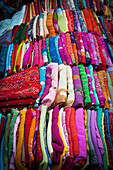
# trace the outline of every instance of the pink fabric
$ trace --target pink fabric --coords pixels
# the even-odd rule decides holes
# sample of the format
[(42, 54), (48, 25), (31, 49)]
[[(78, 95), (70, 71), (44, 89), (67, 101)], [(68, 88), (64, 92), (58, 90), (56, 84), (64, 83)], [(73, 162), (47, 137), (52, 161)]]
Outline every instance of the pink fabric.
[(42, 67), (43, 66), (43, 62), (42, 51), (42, 39), (40, 39), (39, 42), (39, 67)]
[(36, 66), (40, 65), (39, 64), (39, 52), (38, 48), (39, 44), (36, 40), (34, 43), (34, 54), (33, 67)]

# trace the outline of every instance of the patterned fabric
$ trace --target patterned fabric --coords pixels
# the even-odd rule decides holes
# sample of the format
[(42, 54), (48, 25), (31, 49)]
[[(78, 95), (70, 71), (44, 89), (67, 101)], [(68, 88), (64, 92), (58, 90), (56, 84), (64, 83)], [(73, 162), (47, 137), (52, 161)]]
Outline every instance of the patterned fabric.
[[(25, 105), (30, 104), (30, 99), (33, 103), (34, 100), (33, 99), (36, 99), (38, 97), (38, 93), (39, 93), (41, 89), (41, 85), (39, 83), (39, 75), (38, 68), (30, 68), (28, 69), (23, 71), (6, 78), (5, 79), (0, 81), (0, 106), (4, 107), (5, 106), (13, 106), (14, 103), (12, 102), (16, 102), (17, 105)], [(26, 101), (23, 100), (24, 99), (26, 99)], [(22, 99), (23, 101), (23, 103), (22, 104)], [(31, 99), (32, 98), (32, 101)]]
[(11, 119), (10, 126), (9, 140), (8, 153), (9, 161), (10, 161), (12, 153), (13, 147), (13, 140), (14, 126), (18, 113), (18, 110), (16, 109), (12, 109), (11, 112), (13, 114)]

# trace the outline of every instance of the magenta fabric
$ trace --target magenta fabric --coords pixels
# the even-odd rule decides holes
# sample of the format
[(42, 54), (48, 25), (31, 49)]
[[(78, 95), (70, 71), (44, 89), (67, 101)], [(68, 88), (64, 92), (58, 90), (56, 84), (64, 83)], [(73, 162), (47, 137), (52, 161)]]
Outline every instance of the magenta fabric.
[(53, 153), (53, 161), (55, 164), (59, 164), (60, 162), (60, 156), (62, 155), (64, 147), (61, 137), (59, 131), (58, 124), (57, 126), (58, 121), (59, 109), (59, 107), (54, 107), (52, 115), (52, 139)]
[(69, 55), (67, 48), (66, 40), (65, 33), (61, 32), (63, 33), (60, 33), (60, 37), (62, 42), (64, 55), (67, 63), (69, 65), (73, 65), (72, 62), (71, 57)]
[(29, 61), (30, 51), (31, 47), (29, 47), (27, 51), (25, 53), (23, 60), (23, 68), (26, 69), (27, 67), (28, 59)]
[(77, 162), (85, 159), (86, 161), (87, 157), (87, 150), (86, 143), (85, 128), (84, 121), (83, 112), (83, 108), (80, 108), (76, 110), (75, 113), (75, 122), (77, 130), (78, 137), (79, 149), (79, 154), (75, 159), (73, 163), (76, 163)]
[(39, 52), (38, 48), (39, 44), (36, 40), (34, 43), (34, 55), (33, 66), (38, 66), (39, 64)]
[(37, 67), (42, 67), (43, 66), (43, 62), (42, 51), (42, 39), (40, 39), (39, 42), (39, 50), (38, 48), (39, 52), (39, 66)]
[(65, 56), (63, 50), (62, 42), (60, 36), (58, 40), (58, 45), (60, 56), (62, 60), (63, 64), (67, 65), (65, 64), (67, 64)]

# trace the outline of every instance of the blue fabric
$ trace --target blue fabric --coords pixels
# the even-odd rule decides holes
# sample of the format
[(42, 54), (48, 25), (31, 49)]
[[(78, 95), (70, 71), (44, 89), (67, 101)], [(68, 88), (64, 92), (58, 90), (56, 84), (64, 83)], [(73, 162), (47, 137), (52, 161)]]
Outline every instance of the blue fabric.
[(104, 23), (104, 19), (101, 15), (99, 18), (100, 18), (102, 25), (103, 28), (105, 32), (105, 38), (108, 39), (108, 34), (105, 27)]
[(77, 1), (78, 0), (74, 0), (74, 2), (76, 10), (78, 10), (79, 9)]
[(85, 24), (80, 10), (78, 10), (77, 13), (80, 24), (81, 28), (82, 31), (87, 33), (87, 29)]
[(92, 0), (89, 0), (90, 5), (90, 9), (94, 9), (94, 6)]
[(13, 43), (9, 45), (6, 58), (6, 64), (5, 73), (4, 77), (7, 77), (7, 74), (9, 70), (9, 67), (11, 70), (11, 60), (13, 49), (14, 44)]
[(42, 87), (41, 92), (40, 90), (39, 96), (34, 105), (34, 108), (37, 108), (39, 105), (40, 99), (44, 91), (46, 78), (46, 66), (43, 66), (39, 68), (39, 75), (40, 83)]
[(3, 149), (4, 139), (4, 135), (3, 135), (1, 143), (0, 154), (0, 170), (4, 170), (3, 155)]
[(57, 63), (58, 63), (58, 57), (56, 52), (55, 43), (55, 38), (54, 37), (50, 37), (49, 40), (49, 49), (52, 61), (52, 62)]
[(78, 31), (77, 26), (76, 15), (74, 11), (72, 10), (74, 21), (74, 31)]
[(109, 117), (108, 113), (109, 115), (108, 110), (104, 110), (104, 116), (106, 116), (107, 120), (107, 127), (109, 138), (110, 143), (112, 151), (113, 151), (113, 147), (110, 133), (109, 121)]
[(56, 36), (55, 39), (55, 46), (58, 59), (58, 64), (62, 64), (62, 61), (59, 53), (58, 44), (58, 40), (59, 36)]
[(90, 124), (91, 110), (87, 110), (87, 121), (88, 133), (87, 131), (88, 137), (88, 142), (90, 154), (90, 160), (91, 158), (90, 162), (91, 160), (91, 165), (99, 164), (98, 163), (98, 161), (94, 147), (91, 136), (90, 125)]
[(5, 69), (6, 65), (6, 59), (8, 47), (7, 43), (3, 43), (1, 47), (0, 58), (0, 79), (3, 78), (4, 78)]
[(110, 56), (112, 62), (113, 64), (113, 54), (112, 56), (111, 52), (109, 48), (109, 44), (105, 41), (105, 42), (107, 49), (108, 52)]
[(73, 32), (70, 32), (71, 43), (74, 44), (75, 44), (74, 36)]
[(85, 9), (87, 9), (86, 2), (86, 0), (82, 0), (83, 4)]
[(3, 1), (0, 1), (0, 5), (2, 5), (8, 12), (8, 13), (12, 14), (14, 11), (6, 5), (5, 5)]

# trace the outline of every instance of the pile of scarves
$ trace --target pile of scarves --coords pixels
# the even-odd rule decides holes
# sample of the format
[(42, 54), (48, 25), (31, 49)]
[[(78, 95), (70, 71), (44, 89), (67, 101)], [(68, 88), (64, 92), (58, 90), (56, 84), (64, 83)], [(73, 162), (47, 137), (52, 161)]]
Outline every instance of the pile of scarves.
[(109, 1), (93, 0), (60, 0), (40, 1), (35, 0), (32, 3), (25, 5), (15, 14), (11, 20), (0, 22), (1, 29), (0, 30), (0, 93), (0, 159), (1, 169), (11, 169), (15, 170), (26, 169), (54, 169), (58, 170), (63, 169), (109, 169), (113, 169), (113, 80), (113, 35), (111, 19), (112, 15), (109, 6)]

